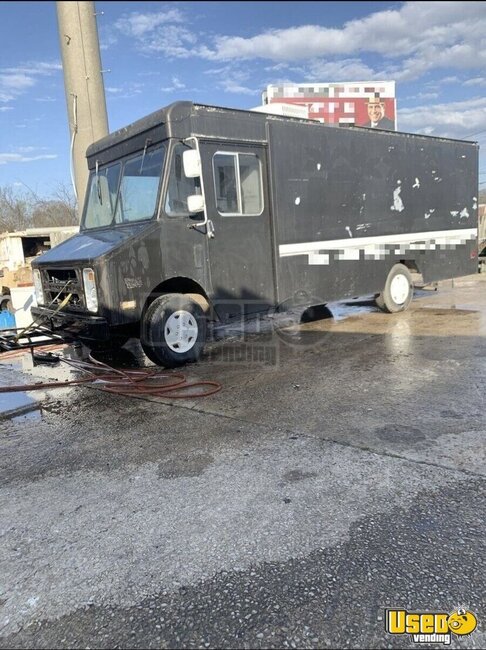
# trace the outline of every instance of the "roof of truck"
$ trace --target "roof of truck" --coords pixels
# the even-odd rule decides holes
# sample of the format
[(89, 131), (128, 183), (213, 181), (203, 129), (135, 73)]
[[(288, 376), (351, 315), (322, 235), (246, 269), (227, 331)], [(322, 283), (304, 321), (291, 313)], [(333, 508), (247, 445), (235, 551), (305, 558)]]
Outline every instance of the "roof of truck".
[[(256, 111), (200, 104), (187, 101), (178, 101), (154, 112), (108, 135), (89, 146), (86, 154), (89, 159), (105, 150), (148, 132), (152, 134), (157, 132), (157, 127), (164, 126), (164, 130), (160, 134), (159, 141), (173, 134), (167, 135), (167, 130), (177, 129), (177, 125), (181, 126), (184, 121), (205, 117), (208, 125), (214, 125), (214, 118), (223, 116), (227, 119), (238, 117), (238, 123), (246, 123), (247, 127), (251, 125), (251, 131), (261, 133), (260, 137), (255, 137), (251, 139), (265, 140), (265, 125), (267, 121), (303, 122), (328, 128), (336, 128), (335, 125), (323, 124), (312, 119), (286, 116)], [(457, 142), (467, 142), (471, 144), (478, 144), (474, 142), (421, 134), (414, 134), (396, 131), (385, 131), (389, 134), (413, 136), (427, 139), (452, 141)], [(346, 129), (372, 132), (369, 128), (358, 126), (350, 126)], [(373, 128), (373, 133), (384, 132)], [(204, 135), (209, 135), (205, 131)]]
[(87, 156), (90, 157), (101, 151), (130, 138), (141, 134), (169, 121), (175, 112), (183, 113), (184, 108), (187, 116), (189, 116), (193, 105), (191, 102), (177, 102), (164, 108), (158, 110), (126, 126), (119, 129), (90, 145), (87, 150)]

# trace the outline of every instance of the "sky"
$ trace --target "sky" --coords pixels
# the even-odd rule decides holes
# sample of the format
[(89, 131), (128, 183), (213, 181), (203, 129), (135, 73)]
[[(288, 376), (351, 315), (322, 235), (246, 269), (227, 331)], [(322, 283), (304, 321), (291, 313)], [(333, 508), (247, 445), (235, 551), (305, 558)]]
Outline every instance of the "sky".
[[(486, 1), (454, 2), (255, 2), (95, 2), (110, 132), (175, 101), (190, 100), (201, 103), (247, 109), (261, 104), (261, 95), (268, 84), (392, 80), (396, 82), (398, 124), (401, 131), (473, 140), (480, 143), (480, 188), (486, 187)], [(0, 1), (0, 188), (29, 189), (46, 198), (62, 184), (70, 184), (69, 129), (65, 99), (55, 2)]]

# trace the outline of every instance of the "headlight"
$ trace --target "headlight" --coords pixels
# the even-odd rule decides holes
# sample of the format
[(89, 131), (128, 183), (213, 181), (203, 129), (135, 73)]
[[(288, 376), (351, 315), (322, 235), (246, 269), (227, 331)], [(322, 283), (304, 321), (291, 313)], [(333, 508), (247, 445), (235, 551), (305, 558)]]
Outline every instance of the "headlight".
[(40, 271), (37, 269), (33, 269), (33, 279), (35, 294), (36, 302), (40, 305), (44, 304), (44, 295), (42, 285), (42, 281)]
[(83, 271), (83, 279), (85, 296), (86, 306), (89, 312), (98, 312), (98, 300), (96, 284), (96, 280), (94, 271), (90, 268), (84, 268)]

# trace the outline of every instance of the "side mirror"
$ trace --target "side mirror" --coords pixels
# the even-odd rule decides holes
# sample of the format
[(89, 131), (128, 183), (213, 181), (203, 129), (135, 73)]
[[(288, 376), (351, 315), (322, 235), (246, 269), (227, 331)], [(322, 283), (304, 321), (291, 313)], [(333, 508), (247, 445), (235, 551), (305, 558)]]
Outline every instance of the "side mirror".
[(196, 213), (204, 211), (205, 205), (204, 197), (199, 194), (194, 195), (187, 196), (187, 205), (189, 213)]
[(187, 178), (193, 178), (201, 176), (201, 161), (199, 153), (196, 149), (188, 149), (183, 152), (183, 163), (184, 173)]

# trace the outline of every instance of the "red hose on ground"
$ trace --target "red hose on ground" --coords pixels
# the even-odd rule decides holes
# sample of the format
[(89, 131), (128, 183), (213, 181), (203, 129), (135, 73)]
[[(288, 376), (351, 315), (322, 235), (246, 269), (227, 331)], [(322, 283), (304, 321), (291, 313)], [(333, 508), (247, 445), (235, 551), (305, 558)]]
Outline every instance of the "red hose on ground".
[[(19, 392), (50, 389), (76, 385), (100, 382), (96, 387), (106, 392), (127, 396), (141, 396), (162, 397), (174, 399), (188, 399), (208, 396), (220, 391), (222, 387), (219, 382), (207, 380), (189, 383), (182, 373), (159, 373), (156, 368), (133, 369), (124, 369), (114, 368), (89, 356), (90, 362), (72, 360), (60, 358), (58, 359), (81, 371), (89, 373), (89, 377), (59, 382), (43, 382), (31, 384), (8, 386), (0, 386), (0, 393)], [(200, 390), (201, 387), (208, 387), (207, 390)], [(191, 391), (197, 389), (196, 393)]]

